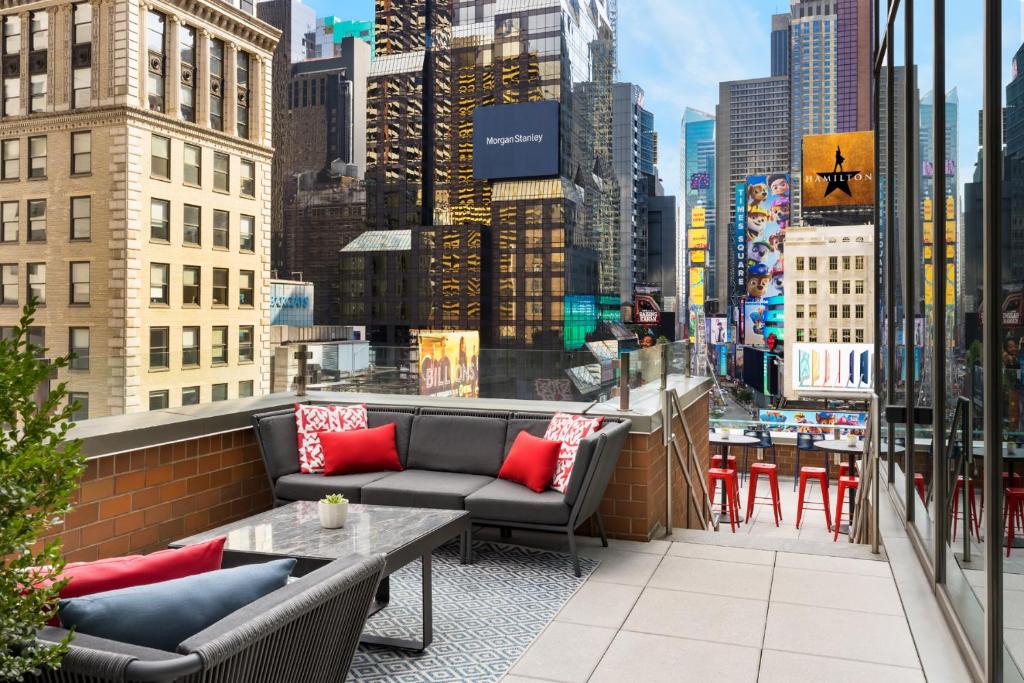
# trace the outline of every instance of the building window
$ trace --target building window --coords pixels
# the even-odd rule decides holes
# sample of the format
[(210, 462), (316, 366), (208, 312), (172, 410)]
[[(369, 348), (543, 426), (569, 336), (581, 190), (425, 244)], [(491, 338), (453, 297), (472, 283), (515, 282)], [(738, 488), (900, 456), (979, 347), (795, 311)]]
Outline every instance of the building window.
[(855, 330), (855, 343), (864, 343), (865, 339), (865, 334), (864, 329), (860, 328)]
[(215, 402), (228, 400), (228, 386), (225, 382), (212, 385), (211, 390), (211, 400)]
[(47, 10), (31, 11), (30, 18), (30, 28), (31, 40), (30, 49), (33, 51), (44, 50), (48, 50), (48, 34), (49, 14)]
[(252, 307), (254, 304), (254, 271), (246, 270), (241, 270), (239, 273), (239, 305), (245, 307)]
[(17, 242), (17, 222), (18, 206), (17, 202), (4, 202), (0, 207), (0, 237), (0, 241), (5, 242)]
[(237, 135), (242, 138), (249, 138), (250, 126), (249, 99), (250, 77), (250, 55), (246, 52), (238, 50), (236, 54), (237, 122)]
[(242, 214), (239, 218), (239, 240), (240, 250), (248, 252), (254, 252), (255, 217)]
[(149, 391), (149, 411), (168, 409), (169, 405), (169, 391), (166, 390)]
[(240, 162), (240, 192), (243, 197), (255, 198), (255, 161), (242, 159)]
[(252, 397), (254, 394), (254, 382), (250, 379), (245, 381), (240, 381), (238, 389), (238, 398)]
[[(91, 46), (83, 50), (72, 50), (72, 108), (79, 108), (91, 106), (91, 79), (92, 71)], [(73, 5), (72, 30), (72, 41), (75, 46), (90, 44), (92, 40), (92, 23), (93, 13), (91, 3), (87, 1)]]
[(838, 343), (838, 331), (835, 329), (829, 329), (829, 339), (830, 343)]
[(85, 392), (68, 392), (68, 402), (70, 406), (74, 407), (70, 419), (74, 422), (79, 422), (88, 419), (89, 407), (89, 395)]
[(29, 346), (33, 348), (34, 353), (37, 358), (43, 358), (45, 353), (45, 327), (38, 326), (28, 327), (27, 334), (27, 341)]
[(191, 245), (201, 245), (201, 208), (198, 206), (186, 204), (183, 207), (183, 243)]
[(20, 53), (21, 23), (21, 17), (16, 14), (11, 14), (4, 17), (3, 26), (3, 53), (6, 55), (15, 55)]
[(810, 328), (808, 331), (808, 341), (812, 343), (817, 342), (817, 328)]
[(838, 270), (838, 257), (833, 256), (829, 258), (829, 270), (834, 271)]
[(855, 256), (855, 268), (858, 270), (863, 270), (865, 267), (865, 256)]
[(817, 295), (817, 280), (808, 280), (808, 295)]
[(200, 401), (200, 386), (192, 386), (190, 387), (184, 387), (182, 390), (181, 405), (184, 406), (197, 405)]
[(842, 319), (850, 319), (851, 308), (849, 304), (842, 304)]
[(857, 280), (855, 283), (855, 294), (864, 294), (864, 280)]
[(169, 264), (156, 263), (152, 263), (150, 269), (150, 303), (160, 305), (169, 305)]
[(215, 152), (213, 170), (214, 190), (222, 192), (230, 192), (230, 157), (226, 154)]
[(198, 266), (183, 266), (182, 277), (182, 302), (184, 306), (199, 306), (201, 302), (201, 268)]
[(225, 326), (214, 326), (212, 329), (212, 348), (211, 363), (214, 365), (225, 365), (228, 361), (228, 328)]
[(72, 107), (76, 109), (87, 107), (91, 105), (91, 80), (92, 70), (91, 66), (84, 66), (73, 69), (72, 80), (73, 99), (72, 103)]
[(252, 362), (254, 359), (254, 326), (239, 326), (239, 343), (238, 348), (239, 362)]
[(89, 239), (91, 235), (91, 197), (75, 197), (71, 199), (71, 223), (70, 238), (74, 240)]
[(220, 210), (213, 210), (213, 246), (226, 249), (229, 248), (229, 212)]
[(796, 282), (796, 294), (800, 295), (804, 294), (804, 281), (800, 280), (799, 280), (797, 281)]
[(855, 306), (855, 317), (858, 319), (864, 319), (865, 308), (863, 304), (859, 304)]
[(3, 140), (0, 146), (0, 155), (2, 155), (2, 159), (0, 159), (0, 169), (2, 169), (2, 180), (18, 179), (20, 176), (20, 140), (16, 139), (9, 139)]
[(201, 186), (201, 171), (202, 151), (199, 146), (189, 144), (185, 144), (183, 152), (183, 182), (188, 185), (196, 186), (197, 187)]
[(842, 329), (842, 343), (850, 343), (851, 339), (851, 330), (847, 329)]
[(195, 122), (195, 45), (196, 29), (182, 23), (178, 28), (179, 42), (179, 56), (181, 76), (180, 81), (180, 112), (183, 119), (190, 122)]
[(28, 137), (29, 149), (29, 159), (30, 163), (29, 172), (29, 178), (45, 178), (47, 174), (47, 140), (46, 136)]
[(169, 327), (150, 327), (150, 340), (149, 361), (150, 369), (169, 369)]
[(151, 240), (167, 242), (170, 238), (170, 204), (168, 200), (155, 199), (151, 199)]
[(69, 329), (69, 351), (74, 355), (70, 362), (70, 369), (75, 370), (89, 370), (89, 364), (90, 330), (86, 327), (73, 327)]
[(224, 67), (224, 41), (212, 37), (209, 43), (210, 61), (210, 112), (209, 112), (211, 127), (217, 130), (223, 130), (223, 89)]
[(808, 306), (808, 319), (817, 319), (817, 304), (812, 304)]
[(214, 306), (228, 306), (228, 269), (214, 268), (212, 276), (212, 302)]
[(843, 270), (850, 270), (851, 266), (851, 256), (842, 256), (842, 266)]
[(73, 5), (73, 43), (77, 45), (92, 42), (92, 26), (93, 14), (91, 2), (83, 2)]
[(830, 295), (838, 295), (838, 280), (831, 280), (829, 283), (829, 291)]
[(851, 294), (851, 281), (845, 279), (842, 283), (842, 294), (847, 295)]
[(150, 109), (159, 112), (165, 112), (165, 73), (166, 63), (165, 18), (163, 14), (150, 10), (147, 15), (147, 28), (148, 74), (147, 85), (148, 105)]
[(27, 200), (28, 226), (28, 241), (46, 241), (46, 199)]
[(16, 116), (20, 114), (20, 96), (21, 82), (19, 77), (16, 76), (12, 77), (5, 77), (3, 81), (3, 112), (4, 116)]
[(797, 305), (795, 311), (795, 317), (798, 319), (804, 319), (805, 310), (803, 305)]
[(805, 337), (805, 330), (801, 328), (796, 329), (796, 342), (803, 342)]
[(47, 85), (48, 80), (46, 74), (35, 74), (30, 76), (29, 86), (30, 84), (30, 113), (43, 112), (46, 107)]
[(18, 305), (18, 284), (19, 276), (17, 264), (4, 264), (0, 266), (0, 304), (7, 305)]
[(803, 271), (805, 268), (805, 257), (796, 257), (796, 271)]
[(829, 307), (829, 319), (838, 319), (838, 304), (830, 304)]
[(182, 365), (185, 367), (195, 367), (200, 365), (200, 328), (197, 326), (187, 326), (182, 328)]
[(71, 134), (71, 145), (72, 149), (71, 164), (71, 173), (74, 175), (87, 174), (91, 172), (91, 132), (85, 131), (83, 132), (75, 132)]
[(90, 262), (72, 262), (70, 265), (70, 304), (89, 304), (90, 300)]
[(29, 300), (35, 299), (40, 305), (45, 304), (46, 298), (46, 263), (27, 263), (28, 283), (27, 293)]
[(808, 270), (815, 271), (817, 270), (817, 257), (808, 257)]
[(156, 135), (151, 135), (151, 176), (156, 178), (170, 180), (171, 148), (171, 143), (169, 138)]

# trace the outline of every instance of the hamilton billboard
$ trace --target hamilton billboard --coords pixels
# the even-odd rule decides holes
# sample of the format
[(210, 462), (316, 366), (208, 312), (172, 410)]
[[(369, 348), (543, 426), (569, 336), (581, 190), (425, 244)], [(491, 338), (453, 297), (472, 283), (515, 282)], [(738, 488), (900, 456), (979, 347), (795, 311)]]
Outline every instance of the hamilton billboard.
[(553, 177), (559, 174), (559, 101), (541, 101), (536, 102), (478, 107), (473, 114), (473, 167), (475, 180), (491, 180)]
[(802, 203), (804, 207), (864, 206), (875, 204), (874, 177), (874, 133), (870, 131), (807, 136), (803, 137), (802, 174)]

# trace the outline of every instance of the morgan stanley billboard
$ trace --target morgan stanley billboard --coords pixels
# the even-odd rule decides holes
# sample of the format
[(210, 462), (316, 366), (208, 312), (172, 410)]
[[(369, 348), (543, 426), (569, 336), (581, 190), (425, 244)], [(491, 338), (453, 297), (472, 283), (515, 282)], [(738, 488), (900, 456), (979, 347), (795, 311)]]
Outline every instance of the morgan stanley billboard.
[(559, 174), (559, 101), (541, 101), (536, 102), (479, 107), (473, 112), (474, 178), (480, 180), (544, 177), (553, 177)]

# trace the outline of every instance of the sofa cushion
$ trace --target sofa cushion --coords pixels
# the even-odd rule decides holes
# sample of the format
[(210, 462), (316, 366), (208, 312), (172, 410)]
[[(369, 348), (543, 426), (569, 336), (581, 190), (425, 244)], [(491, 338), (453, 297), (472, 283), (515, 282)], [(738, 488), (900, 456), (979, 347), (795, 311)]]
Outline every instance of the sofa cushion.
[(361, 502), (365, 504), (464, 510), (464, 500), (468, 495), (492, 482), (494, 478), (480, 475), (417, 470), (409, 469), (363, 486)]
[(581, 440), (578, 445), (572, 470), (569, 477), (565, 492), (566, 502), (570, 507), (574, 505), (583, 488), (588, 472), (597, 466), (594, 460), (596, 449), (601, 437), (600, 432), (594, 432)]
[(248, 604), (284, 586), (296, 562), (293, 558), (214, 571), (143, 586), (136, 586), (60, 601), (60, 617), (62, 626), (95, 636), (140, 646), (173, 652), (181, 642)]
[(304, 473), (323, 472), (323, 450), (318, 433), (325, 431), (338, 432), (368, 428), (366, 404), (348, 405), (325, 405), (295, 404), (295, 417), (297, 433), (297, 445), (300, 471)]
[(523, 430), (517, 437), (499, 472), (499, 478), (520, 484), (539, 494), (549, 488), (557, 463), (561, 443), (556, 441), (548, 441), (533, 435)]
[(299, 464), (297, 442), (297, 431), (294, 410), (290, 409), (258, 416), (255, 421), (260, 449), (265, 465), (272, 480), (288, 474), (299, 472)]
[(399, 459), (404, 468), (407, 461), (414, 414), (410, 412), (399, 412), (377, 409), (370, 407), (367, 414), (369, 428), (381, 427), (386, 424), (393, 423), (396, 431), (395, 440), (398, 451)]
[(498, 479), (469, 495), (465, 502), (465, 509), (470, 512), (474, 519), (540, 524), (561, 525), (568, 523), (570, 509), (561, 493), (550, 489), (540, 493), (536, 493), (518, 484), (504, 480)]
[(552, 488), (563, 493), (567, 491), (568, 485), (574, 465), (580, 441), (601, 427), (603, 417), (590, 418), (580, 415), (572, 415), (559, 412), (552, 417), (544, 436), (548, 440), (562, 441), (562, 446), (557, 468), (552, 483)]
[(405, 464), (409, 469), (480, 475), (496, 477), (502, 463), (506, 433), (506, 419), (446, 415), (417, 415), (414, 420), (408, 460)]
[(506, 458), (511, 449), (512, 445), (520, 433), (524, 431), (536, 437), (543, 438), (548, 426), (550, 420), (547, 418), (513, 418), (508, 420), (505, 444), (503, 453)]
[(366, 502), (361, 500), (361, 489), (368, 484), (395, 474), (393, 471), (357, 474), (330, 476), (315, 474), (293, 473), (279, 478), (275, 484), (274, 495), (279, 500), (295, 501), (299, 500), (316, 501), (331, 493), (341, 493), (352, 503)]
[(404, 469), (399, 460), (396, 444), (396, 429), (393, 422), (382, 426), (343, 432), (320, 432), (319, 436), (324, 452), (324, 476), (341, 475), (390, 471), (400, 471)]

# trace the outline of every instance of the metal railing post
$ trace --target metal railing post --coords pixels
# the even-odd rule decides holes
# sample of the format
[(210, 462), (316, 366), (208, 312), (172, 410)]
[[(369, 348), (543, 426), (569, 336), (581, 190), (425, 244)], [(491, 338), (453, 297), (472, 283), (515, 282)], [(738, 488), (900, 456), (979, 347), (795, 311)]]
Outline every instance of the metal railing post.
[(662, 391), (666, 391), (667, 387), (668, 372), (670, 355), (670, 344), (661, 344), (661, 368), (660, 387)]
[(619, 369), (620, 373), (619, 382), (619, 411), (628, 411), (630, 408), (630, 356), (628, 352), (620, 354), (619, 359)]
[(876, 394), (873, 398), (872, 415), (872, 447), (873, 457), (870, 465), (872, 469), (871, 513), (870, 530), (871, 552), (876, 555), (880, 553), (879, 522), (881, 501), (880, 496), (879, 470), (880, 454), (880, 405)]
[[(973, 455), (972, 432), (973, 428), (972, 419), (972, 406), (968, 404), (965, 411), (962, 432), (962, 458), (963, 462), (962, 469), (963, 484), (961, 488), (962, 500), (961, 500), (963, 519), (964, 540), (963, 547), (963, 561), (967, 563), (971, 562), (971, 545), (970, 541), (972, 532), (968, 504), (968, 496), (970, 477), (970, 465)], [(988, 511), (992, 510), (991, 497)]]
[[(674, 529), (673, 518), (673, 486), (671, 445), (673, 436), (674, 423), (668, 390), (665, 385), (664, 379), (661, 393), (662, 401), (663, 442), (666, 464), (666, 535), (671, 537)], [(667, 357), (667, 353), (663, 352), (663, 361)]]

